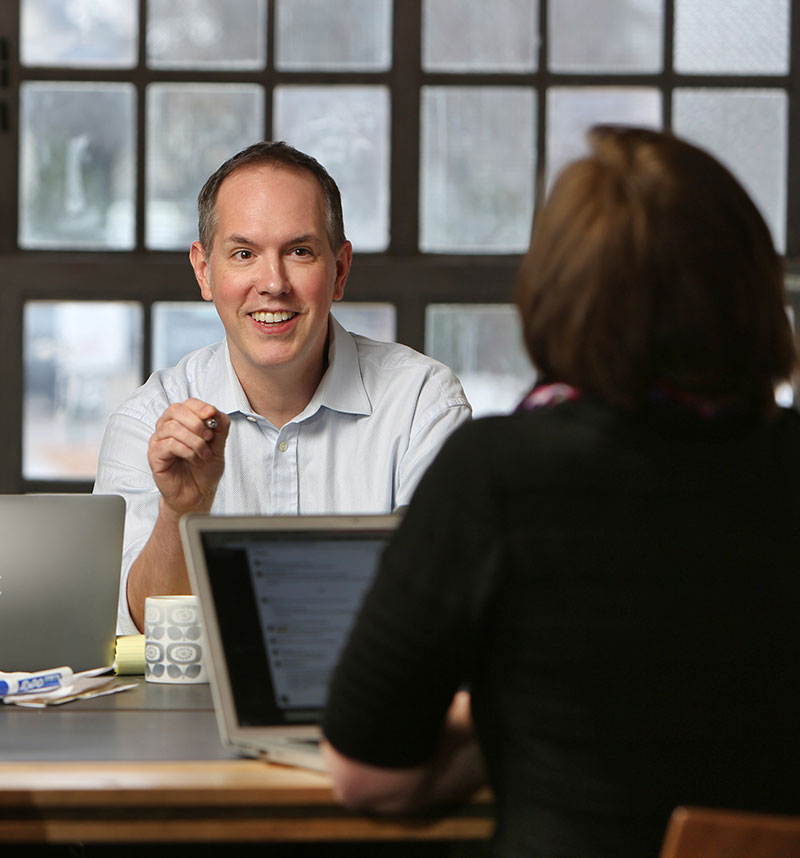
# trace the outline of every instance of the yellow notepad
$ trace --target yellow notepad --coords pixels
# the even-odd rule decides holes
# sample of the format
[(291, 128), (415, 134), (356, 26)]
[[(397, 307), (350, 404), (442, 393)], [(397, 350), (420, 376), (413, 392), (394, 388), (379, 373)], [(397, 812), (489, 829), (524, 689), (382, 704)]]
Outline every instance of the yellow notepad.
[(143, 674), (145, 665), (145, 635), (130, 635), (118, 636), (116, 640), (116, 647), (115, 670), (118, 675)]

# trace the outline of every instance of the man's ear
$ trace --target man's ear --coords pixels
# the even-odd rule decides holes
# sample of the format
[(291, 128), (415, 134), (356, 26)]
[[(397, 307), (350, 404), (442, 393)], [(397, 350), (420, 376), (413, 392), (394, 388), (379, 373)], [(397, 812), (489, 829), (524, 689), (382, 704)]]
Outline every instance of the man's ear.
[(196, 280), (200, 288), (202, 298), (207, 301), (212, 301), (213, 297), (210, 283), (209, 272), (209, 263), (207, 255), (202, 244), (198, 241), (194, 241), (191, 246), (189, 253), (190, 262), (193, 268)]
[(336, 277), (334, 285), (333, 300), (338, 301), (343, 297), (345, 284), (347, 279), (352, 261), (352, 243), (346, 240), (336, 254)]

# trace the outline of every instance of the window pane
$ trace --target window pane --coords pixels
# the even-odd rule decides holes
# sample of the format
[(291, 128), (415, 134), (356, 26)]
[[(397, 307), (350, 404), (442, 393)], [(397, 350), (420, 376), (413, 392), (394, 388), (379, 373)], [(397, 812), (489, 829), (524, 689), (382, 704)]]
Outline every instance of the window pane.
[(264, 136), (264, 92), (261, 86), (253, 84), (151, 84), (147, 91), (146, 247), (157, 250), (186, 249), (197, 236), (196, 198), (204, 182), (227, 158)]
[(535, 161), (535, 93), (531, 88), (488, 87), (423, 87), (422, 105), (420, 246), (422, 250), (432, 252), (466, 252), (509, 253), (519, 252), (527, 248), (533, 208)]
[(521, 326), (514, 306), (501, 304), (467, 305), (429, 305), (426, 309), (426, 329), (425, 352), (451, 367), (459, 378), (476, 417), (512, 411), (532, 385), (536, 375), (522, 343)]
[(104, 67), (111, 68), (129, 68), (137, 65), (138, 35), (138, 0), (22, 0), (20, 11), (20, 62), (26, 66), (54, 66), (78, 68)]
[(224, 328), (213, 304), (202, 301), (194, 302), (155, 302), (152, 307), (152, 339), (151, 362), (153, 371), (173, 366), (186, 354), (207, 345), (221, 341), (225, 336)]
[(676, 0), (675, 19), (675, 69), (682, 73), (789, 74), (789, 36), (791, 0), (689, 0)]
[(346, 233), (357, 251), (370, 252), (385, 250), (389, 241), (389, 91), (383, 86), (287, 86), (276, 86), (274, 93), (274, 139), (282, 139), (319, 160), (335, 180), (341, 192)]
[(266, 64), (266, 41), (267, 15), (266, 0), (225, 0), (224, 4), (217, 0), (148, 0), (147, 51), (147, 63), (151, 68), (168, 69), (194, 68), (201, 69), (263, 69)]
[(576, 73), (657, 72), (663, 68), (663, 0), (559, 0), (549, 5), (549, 66), (553, 71)]
[(99, 446), (109, 413), (140, 383), (142, 310), (140, 304), (129, 302), (79, 302), (31, 301), (24, 306), (23, 476), (28, 479), (94, 479)]
[(392, 12), (392, 0), (276, 0), (276, 68), (283, 70), (360, 70), (375, 71), (391, 68)]
[(346, 330), (377, 340), (385, 342), (394, 342), (396, 338), (396, 309), (393, 304), (385, 303), (373, 303), (347, 302), (336, 302), (332, 308), (332, 314)]
[(490, 12), (485, 0), (424, 0), (422, 10), (422, 65), (425, 70), (449, 72), (498, 71), (517, 72), (536, 70), (539, 45), (538, 22), (538, 0), (492, 0)]
[(19, 244), (25, 248), (102, 249), (132, 249), (135, 243), (135, 88), (129, 84), (91, 83), (23, 82), (20, 87), (20, 139)]
[(776, 90), (740, 90), (676, 89), (673, 98), (673, 127), (676, 133), (707, 149), (724, 163), (736, 176), (753, 198), (771, 229), (776, 246), (781, 253), (785, 249), (786, 227), (788, 100), (785, 92)]
[(584, 155), (588, 150), (585, 133), (594, 125), (600, 123), (614, 123), (640, 126), (658, 129), (662, 126), (662, 110), (661, 95), (658, 90), (642, 87), (613, 88), (609, 87), (554, 87), (547, 91), (547, 114), (548, 120), (546, 146), (547, 167), (546, 172), (548, 188), (552, 183), (559, 171), (569, 162)]

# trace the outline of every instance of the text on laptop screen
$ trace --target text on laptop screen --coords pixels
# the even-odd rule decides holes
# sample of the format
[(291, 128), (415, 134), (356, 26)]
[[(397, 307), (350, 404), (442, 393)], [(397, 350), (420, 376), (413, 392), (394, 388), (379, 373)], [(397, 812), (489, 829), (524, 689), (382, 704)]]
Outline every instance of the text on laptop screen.
[(278, 705), (282, 708), (315, 708), (324, 704), (329, 677), (335, 667), (355, 613), (372, 578), (382, 542), (319, 541), (304, 543), (275, 541), (248, 546), (247, 552), (271, 676)]
[(365, 533), (326, 534), (295, 532), (288, 539), (286, 533), (242, 532), (234, 534), (204, 533), (202, 539), (232, 691), (240, 725), (302, 722), (318, 716), (324, 706), (330, 678), (366, 590), (371, 583), (389, 533)]

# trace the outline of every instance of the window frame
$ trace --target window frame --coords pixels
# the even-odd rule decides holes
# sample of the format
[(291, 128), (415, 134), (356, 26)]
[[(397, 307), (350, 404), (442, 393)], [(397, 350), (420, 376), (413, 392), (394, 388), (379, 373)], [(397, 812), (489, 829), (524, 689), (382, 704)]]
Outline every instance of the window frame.
[[(152, 306), (157, 301), (194, 301), (200, 298), (186, 252), (144, 250), (145, 90), (151, 82), (255, 82), (265, 87), (265, 137), (272, 124), (274, 87), (279, 84), (383, 84), (390, 89), (390, 246), (384, 253), (356, 253), (346, 292), (346, 301), (391, 302), (397, 309), (397, 341), (424, 350), (426, 305), (436, 303), (509, 303), (520, 254), (427, 254), (419, 251), (420, 102), (423, 86), (519, 86), (536, 90), (537, 197), (541, 195), (544, 179), (547, 89), (554, 86), (643, 85), (662, 91), (663, 128), (671, 126), (671, 92), (678, 87), (783, 87), (789, 95), (786, 271), (791, 275), (790, 300), (800, 319), (800, 226), (800, 94), (794, 106), (791, 95), (800, 92), (800, 66), (790, 51), (791, 67), (787, 76), (749, 75), (683, 75), (672, 69), (675, 0), (664, 0), (663, 71), (651, 74), (563, 74), (548, 70), (548, 1), (540, 0), (538, 22), (540, 38), (537, 70), (529, 73), (461, 73), (425, 72), (421, 66), (422, 0), (393, 0), (392, 67), (386, 72), (313, 72), (279, 71), (274, 68), (275, 0), (268, 0), (267, 67), (261, 71), (177, 70), (148, 69), (145, 65), (145, 27), (139, 27), (138, 66), (134, 69), (21, 68), (18, 57), (19, 1), (0, 3), (0, 183), (8, 191), (0, 196), (0, 256), (4, 285), (0, 293), (0, 388), (5, 396), (4, 442), (0, 447), (0, 492), (89, 490), (92, 481), (27, 480), (22, 477), (23, 307), (28, 300), (131, 300), (141, 302), (144, 320), (142, 378), (150, 373)], [(63, 251), (21, 250), (17, 247), (18, 95), (21, 80), (124, 81), (133, 83), (137, 93), (136, 249), (129, 251)], [(800, 47), (800, 4), (791, 4), (790, 43)], [(140, 22), (145, 20), (146, 0), (139, 0)]]

